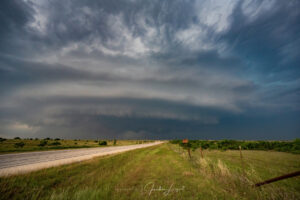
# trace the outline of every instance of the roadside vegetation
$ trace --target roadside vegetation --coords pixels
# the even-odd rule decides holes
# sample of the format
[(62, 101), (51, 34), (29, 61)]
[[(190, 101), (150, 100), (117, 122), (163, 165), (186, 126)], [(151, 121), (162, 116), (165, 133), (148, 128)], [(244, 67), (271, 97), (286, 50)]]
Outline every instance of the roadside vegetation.
[(239, 151), (233, 150), (222, 151), (216, 150), (203, 150), (202, 155), (199, 149), (191, 152), (192, 156), (189, 158), (187, 151), (178, 145), (166, 143), (161, 145), (136, 150), (116, 155), (101, 157), (79, 163), (41, 170), (24, 175), (0, 178), (0, 199), (118, 199), (202, 199), (284, 199), (289, 200), (300, 199), (300, 181), (298, 177), (287, 179), (257, 188), (252, 187), (254, 183), (300, 169), (300, 155), (282, 152), (249, 150), (243, 151), (244, 165), (241, 164)]
[(29, 138), (23, 139), (19, 137), (13, 138), (15, 139), (10, 139), (0, 138), (0, 154), (3, 153), (20, 152), (33, 151), (52, 150), (59, 149), (82, 148), (98, 147), (105, 146), (119, 146), (124, 145), (139, 144), (148, 143), (154, 141), (146, 140), (115, 140), (117, 139), (111, 140), (82, 140), (77, 139), (73, 140), (68, 140), (57, 138), (53, 139), (51, 138), (37, 139)]
[[(189, 140), (189, 144), (188, 144), (192, 150), (198, 149), (198, 148), (214, 150), (216, 149), (221, 150), (239, 150), (239, 145), (244, 150), (269, 150), (294, 153), (300, 154), (300, 139), (296, 139), (292, 141), (250, 141), (228, 140)], [(173, 141), (169, 141), (173, 144), (178, 144), (184, 146), (182, 143), (182, 140), (171, 140)]]

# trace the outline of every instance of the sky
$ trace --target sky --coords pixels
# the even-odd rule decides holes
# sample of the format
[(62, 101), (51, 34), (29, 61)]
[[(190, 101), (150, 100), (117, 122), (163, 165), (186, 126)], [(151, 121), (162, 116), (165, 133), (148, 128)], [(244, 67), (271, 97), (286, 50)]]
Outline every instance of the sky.
[(262, 0), (106, 0), (1, 0), (0, 5), (0, 137), (23, 137), (42, 138), (47, 137), (99, 139), (171, 139), (176, 138), (207, 139), (286, 140), (300, 138), (300, 0)]

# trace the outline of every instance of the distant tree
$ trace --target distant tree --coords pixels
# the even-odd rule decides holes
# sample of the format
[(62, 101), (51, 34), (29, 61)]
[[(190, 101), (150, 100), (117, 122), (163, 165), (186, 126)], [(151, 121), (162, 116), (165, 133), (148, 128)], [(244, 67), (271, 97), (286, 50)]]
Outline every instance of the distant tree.
[(41, 140), (39, 145), (37, 146), (46, 146), (48, 142), (47, 140)]
[(107, 142), (105, 141), (99, 141), (99, 145), (102, 146), (103, 145), (107, 145)]
[(59, 138), (55, 138), (55, 141), (59, 141), (61, 139)]
[(54, 142), (49, 145), (55, 145), (53, 146), (61, 145), (61, 143), (57, 141)]
[(25, 143), (23, 142), (19, 142), (14, 144), (15, 148), (20, 148), (24, 147)]
[[(204, 149), (218, 149), (222, 151), (224, 151), (228, 149), (233, 150), (238, 150), (240, 145), (244, 150), (274, 150), (278, 151), (296, 153), (300, 154), (300, 140), (298, 139), (293, 140), (295, 141), (250, 141), (228, 140), (215, 140), (211, 141), (203, 140), (190, 140), (189, 142), (191, 145), (192, 151), (201, 146)], [(177, 144), (181, 145), (181, 140), (173, 140), (169, 142), (173, 144)]]
[(3, 142), (7, 140), (8, 139), (2, 138), (0, 136), (0, 142)]
[(22, 138), (18, 137), (13, 138), (16, 140), (20, 140)]

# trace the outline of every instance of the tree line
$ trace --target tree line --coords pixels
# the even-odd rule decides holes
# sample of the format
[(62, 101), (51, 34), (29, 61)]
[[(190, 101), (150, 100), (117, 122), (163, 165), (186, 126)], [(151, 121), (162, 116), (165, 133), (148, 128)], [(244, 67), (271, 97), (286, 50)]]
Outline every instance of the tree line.
[(184, 144), (183, 145), (182, 140), (171, 140), (170, 143), (182, 145), (180, 146), (188, 146), (193, 150), (202, 147), (202, 149), (208, 149), (229, 150), (238, 150), (240, 145), (242, 149), (247, 150), (271, 150), (285, 152), (295, 153), (300, 154), (300, 139), (296, 139), (292, 141), (251, 141), (229, 140), (189, 140), (188, 144)]

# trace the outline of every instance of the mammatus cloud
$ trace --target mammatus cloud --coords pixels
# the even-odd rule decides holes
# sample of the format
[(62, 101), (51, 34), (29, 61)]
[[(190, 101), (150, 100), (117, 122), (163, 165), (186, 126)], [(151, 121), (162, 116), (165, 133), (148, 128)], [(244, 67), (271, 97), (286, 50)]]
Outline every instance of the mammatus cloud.
[[(224, 2), (203, 0), (193, 1), (96, 1), (39, 1), (31, 0), (17, 1), (13, 0), (1, 2), (0, 55), (0, 135), (6, 137), (20, 136), (31, 137), (62, 136), (68, 138), (170, 138), (177, 137), (204, 138), (280, 139), (297, 137), (299, 133), (299, 86), (300, 40), (298, 35), (300, 24), (299, 2), (263, 1), (228, 1)], [(271, 123), (278, 120), (282, 123)]]

